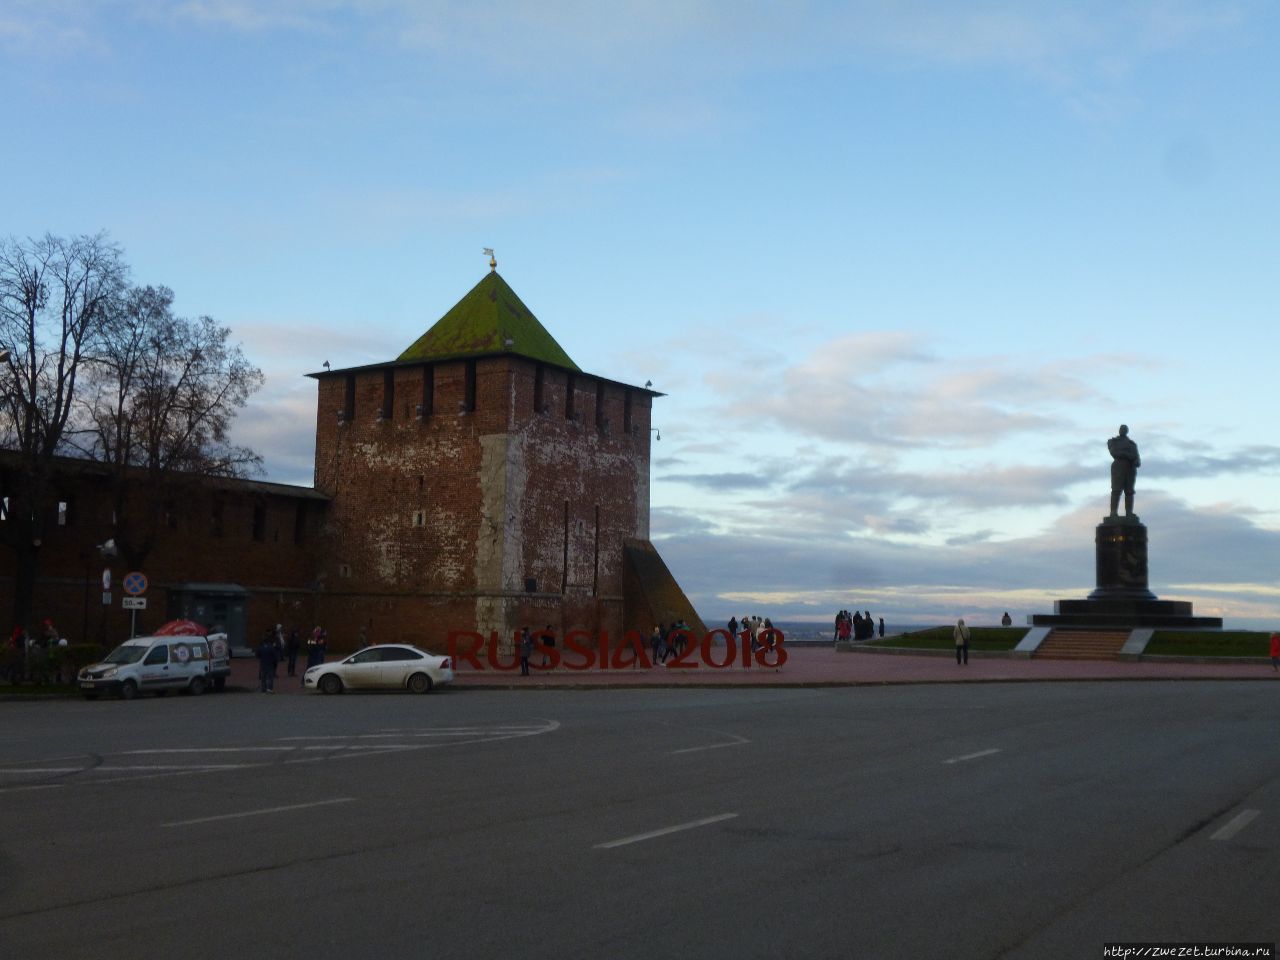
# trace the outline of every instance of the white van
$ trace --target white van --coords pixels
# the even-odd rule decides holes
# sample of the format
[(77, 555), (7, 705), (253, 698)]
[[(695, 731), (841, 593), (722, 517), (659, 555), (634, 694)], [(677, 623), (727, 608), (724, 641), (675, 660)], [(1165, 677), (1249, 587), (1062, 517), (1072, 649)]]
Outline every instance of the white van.
[(101, 662), (82, 668), (77, 679), (78, 687), (86, 698), (93, 699), (102, 693), (113, 693), (130, 700), (144, 692), (154, 692), (161, 695), (169, 690), (186, 690), (193, 694), (203, 693), (212, 683), (210, 650), (207, 638), (196, 636), (135, 637), (120, 645)]

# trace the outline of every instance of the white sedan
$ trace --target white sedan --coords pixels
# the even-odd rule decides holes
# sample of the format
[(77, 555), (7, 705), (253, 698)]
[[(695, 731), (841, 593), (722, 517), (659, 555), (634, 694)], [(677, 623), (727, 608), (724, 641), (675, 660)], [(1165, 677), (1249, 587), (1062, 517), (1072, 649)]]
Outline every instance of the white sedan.
[(304, 689), (336, 694), (348, 689), (405, 689), (415, 693), (427, 693), (437, 684), (452, 682), (454, 677), (451, 658), (428, 653), (409, 645), (387, 644), (367, 647), (342, 660), (315, 666), (306, 670), (303, 679)]

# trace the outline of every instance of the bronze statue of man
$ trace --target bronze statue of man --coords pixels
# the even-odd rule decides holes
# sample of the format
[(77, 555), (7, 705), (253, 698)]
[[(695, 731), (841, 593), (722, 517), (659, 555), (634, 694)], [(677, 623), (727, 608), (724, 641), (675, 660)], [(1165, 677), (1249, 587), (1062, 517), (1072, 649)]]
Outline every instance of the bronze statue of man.
[(1128, 437), (1129, 428), (1122, 424), (1119, 428), (1118, 436), (1109, 439), (1106, 444), (1113, 459), (1111, 470), (1111, 484), (1110, 517), (1116, 518), (1120, 495), (1123, 491), (1125, 498), (1125, 516), (1133, 516), (1134, 487), (1137, 469), (1141, 464), (1137, 444)]

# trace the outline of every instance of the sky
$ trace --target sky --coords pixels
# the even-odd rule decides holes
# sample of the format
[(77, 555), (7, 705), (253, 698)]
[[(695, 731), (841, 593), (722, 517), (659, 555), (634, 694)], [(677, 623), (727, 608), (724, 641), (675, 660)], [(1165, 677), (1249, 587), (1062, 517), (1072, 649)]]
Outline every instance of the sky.
[(233, 437), (263, 454), (265, 480), (311, 484), (316, 370), (392, 360), (483, 277), (492, 246), (502, 275), (584, 371), (657, 390), (652, 468), (652, 538), (705, 620), (745, 614), (829, 621), (839, 608), (868, 609), (892, 623), (995, 622), (1006, 609), (1018, 621), (1094, 589), (1094, 530), (1109, 508), (1108, 438), (1125, 422), (1142, 453), (1135, 510), (1149, 529), (1151, 589), (1237, 627), (1280, 627), (1280, 428), (1276, 426), (1279, 191), (1280, 8), (1262, 0), (1000, 0), (864, 2), (453, 0), (0, 0), (0, 70), (6, 124), (0, 162), (0, 236), (107, 234), (124, 249), (135, 282), (171, 286), (178, 314), (214, 316), (266, 374), (266, 384), (239, 417)]

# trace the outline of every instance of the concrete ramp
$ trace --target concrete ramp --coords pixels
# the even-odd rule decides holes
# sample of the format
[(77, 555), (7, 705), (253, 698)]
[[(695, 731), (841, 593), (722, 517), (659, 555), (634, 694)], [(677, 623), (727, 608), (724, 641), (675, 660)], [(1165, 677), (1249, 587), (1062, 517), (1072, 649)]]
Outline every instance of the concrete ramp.
[(639, 629), (646, 638), (656, 624), (672, 624), (680, 619), (700, 638), (706, 631), (706, 627), (652, 543), (647, 540), (626, 540), (624, 544), (624, 625), (626, 630)]

